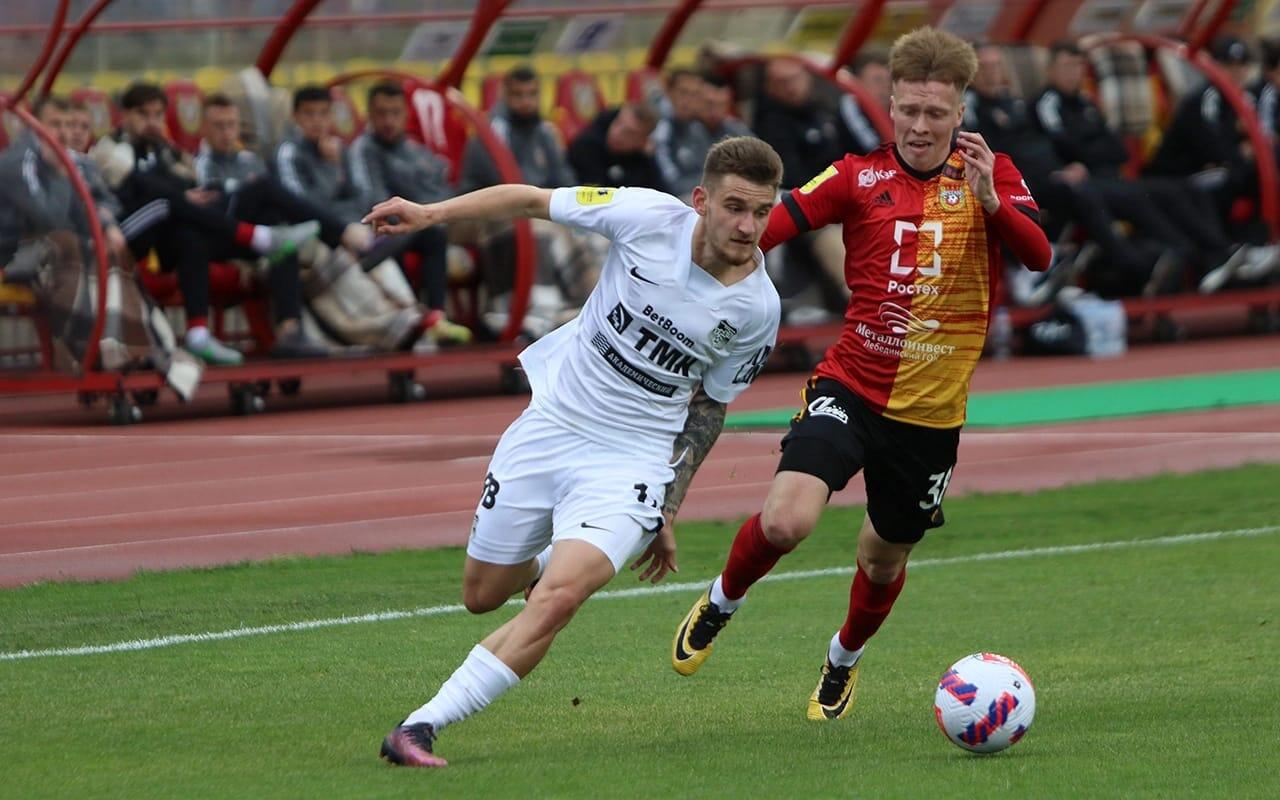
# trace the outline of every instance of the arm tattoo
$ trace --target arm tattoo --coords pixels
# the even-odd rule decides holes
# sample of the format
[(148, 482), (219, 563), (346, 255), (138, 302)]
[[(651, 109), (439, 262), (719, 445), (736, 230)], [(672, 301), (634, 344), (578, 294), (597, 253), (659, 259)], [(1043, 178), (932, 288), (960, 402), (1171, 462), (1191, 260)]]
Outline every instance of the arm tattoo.
[(721, 432), (725, 419), (726, 405), (712, 399), (700, 389), (690, 403), (687, 419), (683, 431), (676, 437), (672, 457), (680, 461), (675, 467), (675, 478), (666, 488), (663, 512), (673, 517), (682, 503), (694, 475)]

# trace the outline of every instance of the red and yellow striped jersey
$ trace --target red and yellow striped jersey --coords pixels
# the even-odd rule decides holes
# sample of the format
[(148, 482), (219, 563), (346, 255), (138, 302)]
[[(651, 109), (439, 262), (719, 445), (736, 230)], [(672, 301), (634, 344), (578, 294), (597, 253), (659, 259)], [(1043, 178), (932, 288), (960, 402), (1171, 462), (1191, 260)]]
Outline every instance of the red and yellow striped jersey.
[(1030, 248), (1048, 254), (1048, 244), (1038, 226), (1038, 207), (1010, 158), (996, 153), (993, 176), (1001, 207), (993, 216), (986, 213), (965, 178), (965, 164), (957, 150), (932, 173), (920, 173), (904, 163), (891, 143), (863, 156), (848, 155), (799, 188), (790, 192), (773, 212), (761, 247), (766, 249), (800, 233), (834, 223), (843, 223), (846, 281), (852, 292), (841, 336), (816, 369), (818, 375), (839, 381), (887, 418), (934, 428), (951, 428), (964, 424), (970, 379), (982, 351), (1001, 264), (1000, 239), (1040, 238)]

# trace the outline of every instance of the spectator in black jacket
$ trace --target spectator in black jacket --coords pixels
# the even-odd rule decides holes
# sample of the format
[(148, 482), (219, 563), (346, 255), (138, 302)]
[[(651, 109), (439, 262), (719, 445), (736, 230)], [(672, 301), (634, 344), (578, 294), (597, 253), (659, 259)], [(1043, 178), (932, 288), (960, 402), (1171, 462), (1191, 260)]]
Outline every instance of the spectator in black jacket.
[(1109, 127), (1100, 109), (1081, 91), (1085, 69), (1084, 55), (1075, 44), (1063, 42), (1051, 46), (1049, 85), (1034, 103), (1036, 119), (1042, 131), (1051, 138), (1058, 156), (1066, 165), (1062, 171), (1063, 179), (1073, 184), (1087, 179), (1104, 195), (1107, 206), (1115, 216), (1133, 223), (1139, 233), (1167, 248), (1146, 281), (1135, 271), (1117, 276), (1120, 284), (1112, 290), (1116, 293), (1131, 293), (1140, 289), (1147, 294), (1180, 290), (1187, 269), (1201, 275), (1249, 254), (1232, 245), (1219, 222), (1202, 206), (1194, 192), (1179, 182), (1154, 179), (1130, 180), (1121, 176), (1130, 155), (1122, 137)]
[(603, 111), (573, 139), (568, 149), (569, 161), (581, 185), (646, 187), (665, 192), (671, 192), (655, 160), (649, 138), (660, 120), (656, 110), (645, 104), (629, 102), (616, 109)]
[[(752, 127), (756, 135), (771, 145), (781, 157), (784, 173), (781, 186), (783, 190), (801, 186), (844, 156), (835, 114), (816, 96), (813, 73), (799, 59), (773, 58), (765, 65), (763, 91), (757, 102)], [(841, 225), (830, 225), (791, 240), (781, 252), (784, 272), (777, 281), (789, 318), (820, 321), (826, 316), (816, 309), (796, 310), (786, 301), (803, 290), (804, 284), (815, 278), (819, 279), (827, 312), (837, 312), (846, 307), (849, 293), (844, 276), (844, 251)]]
[(154, 248), (163, 269), (177, 272), (187, 317), (186, 349), (211, 364), (238, 364), (243, 358), (239, 352), (217, 340), (208, 330), (210, 260), (267, 258), (267, 278), (277, 323), (272, 355), (283, 358), (320, 357), (328, 352), (305, 336), (299, 323), (300, 306), (297, 249), (317, 235), (319, 225), (313, 221), (292, 226), (269, 227), (233, 220), (214, 205), (220, 193), (198, 188), (190, 159), (167, 142), (165, 127), (166, 96), (158, 86), (136, 82), (123, 94), (124, 127), (113, 136), (100, 138), (91, 152), (123, 206), (121, 226), (135, 258), (142, 259)]

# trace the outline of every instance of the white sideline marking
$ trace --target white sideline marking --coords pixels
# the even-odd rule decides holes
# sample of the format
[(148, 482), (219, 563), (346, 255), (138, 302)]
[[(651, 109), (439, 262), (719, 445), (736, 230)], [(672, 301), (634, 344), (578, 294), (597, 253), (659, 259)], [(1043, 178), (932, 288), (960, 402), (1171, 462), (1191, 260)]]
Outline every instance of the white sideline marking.
[[(172, 635), (160, 637), (70, 648), (0, 652), (0, 662), (40, 658), (103, 654), (154, 649), (182, 644), (223, 640), (278, 633), (442, 615), (465, 611), (464, 605), (454, 604), (421, 608), (407, 611), (391, 611), (202, 633)], [(1102, 542), (989, 552), (944, 558), (922, 559), (910, 563), (912, 569), (989, 561), (1062, 555), (1114, 549), (1175, 545), (1229, 538), (1252, 537), (1280, 532), (1280, 525), (1204, 532), (1144, 539)], [(592, 599), (616, 599), (703, 590), (709, 584), (707, 580), (598, 592)], [(765, 576), (762, 581), (780, 581), (853, 574), (853, 567), (831, 568), (778, 573)], [(508, 604), (522, 605), (524, 600), (512, 600)]]

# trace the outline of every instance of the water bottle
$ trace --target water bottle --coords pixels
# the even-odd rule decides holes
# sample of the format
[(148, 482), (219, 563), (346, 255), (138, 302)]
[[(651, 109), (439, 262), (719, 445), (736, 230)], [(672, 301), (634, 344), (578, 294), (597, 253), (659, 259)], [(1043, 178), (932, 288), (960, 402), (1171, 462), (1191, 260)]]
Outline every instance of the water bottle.
[(1006, 307), (1002, 306), (995, 310), (990, 332), (991, 347), (990, 351), (996, 360), (1006, 360), (1012, 355), (1013, 338), (1014, 332), (1009, 312)]

